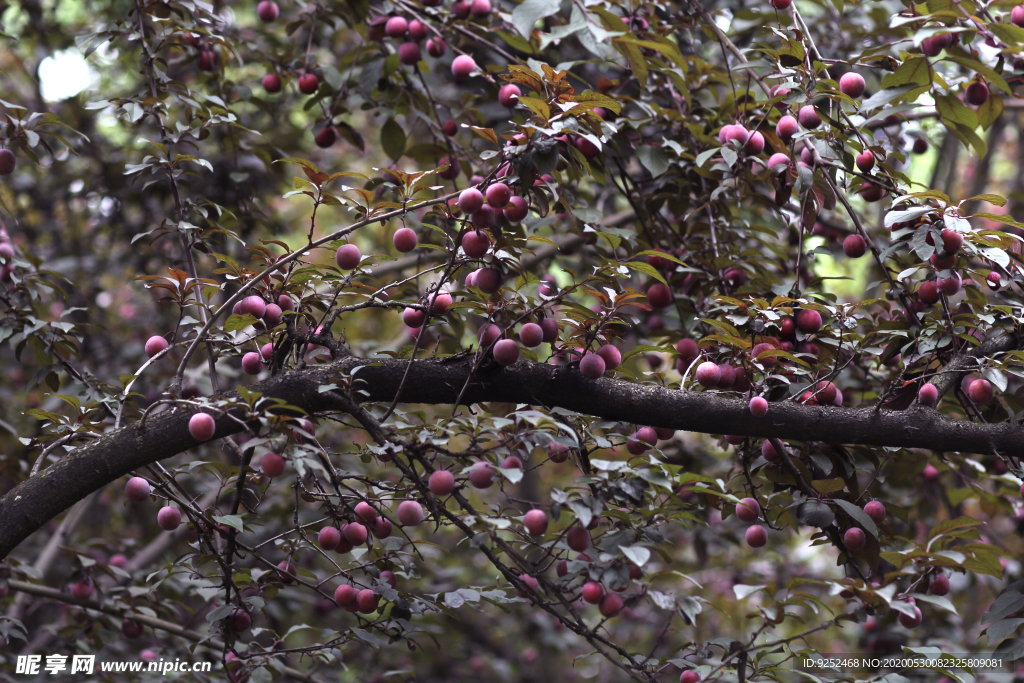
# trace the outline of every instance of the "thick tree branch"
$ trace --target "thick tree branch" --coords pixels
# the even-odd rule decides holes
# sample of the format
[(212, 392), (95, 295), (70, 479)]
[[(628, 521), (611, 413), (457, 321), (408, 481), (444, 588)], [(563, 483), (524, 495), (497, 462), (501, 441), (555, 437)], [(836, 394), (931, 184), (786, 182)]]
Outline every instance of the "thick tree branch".
[[(772, 403), (766, 418), (752, 418), (746, 401), (698, 391), (683, 391), (613, 379), (587, 380), (575, 369), (521, 360), (510, 367), (485, 366), (466, 384), (473, 366), (470, 358), (425, 360), (415, 364), (402, 391), (405, 403), (452, 404), (465, 384), (463, 403), (500, 402), (553, 406), (608, 419), (697, 432), (804, 441), (915, 448), (1024, 457), (1024, 430), (1010, 422), (991, 424), (952, 420), (929, 408), (917, 407), (903, 411), (797, 405), (791, 402)], [(5, 557), (28, 535), (88, 494), (138, 468), (202, 445), (190, 436), (186, 425), (194, 409), (190, 406), (165, 411), (125, 427), (78, 448), (40, 474), (19, 484), (0, 500), (0, 557)], [(408, 364), (394, 359), (370, 360), (347, 356), (336, 363), (284, 373), (248, 388), (310, 412), (336, 411), (337, 402), (319, 390), (333, 378), (358, 370), (355, 382), (371, 402), (392, 401)], [(215, 438), (222, 438), (243, 430), (242, 415), (220, 414)], [(992, 342), (994, 347), (1013, 342)]]

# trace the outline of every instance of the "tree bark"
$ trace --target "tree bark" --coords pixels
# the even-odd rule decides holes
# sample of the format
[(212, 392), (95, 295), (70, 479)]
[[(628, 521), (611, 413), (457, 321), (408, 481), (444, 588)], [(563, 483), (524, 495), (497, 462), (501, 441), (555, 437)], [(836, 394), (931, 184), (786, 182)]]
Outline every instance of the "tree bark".
[[(465, 390), (462, 403), (501, 402), (561, 408), (605, 419), (698, 432), (833, 443), (914, 448), (1024, 457), (1024, 429), (1012, 422), (990, 424), (954, 420), (916, 404), (904, 412), (881, 409), (807, 406), (788, 401), (772, 403), (766, 418), (751, 417), (747, 400), (698, 391), (685, 391), (606, 378), (587, 381), (576, 369), (522, 360), (504, 369), (492, 362), (481, 367)], [(202, 445), (190, 436), (187, 426), (194, 407), (173, 408), (126, 426), (71, 451), (65, 458), (16, 486), (0, 500), (0, 559), (6, 556), (34, 531), (88, 494), (141, 467)], [(338, 412), (340, 403), (333, 392), (319, 390), (341, 375), (353, 375), (359, 400), (390, 403), (400, 388), (409, 361), (389, 359), (375, 360), (347, 357), (335, 363), (283, 373), (247, 388), (311, 413)], [(401, 391), (401, 402), (409, 404), (453, 404), (471, 373), (473, 356), (415, 362)], [(230, 415), (219, 414), (215, 439), (243, 431), (241, 408)], [(1016, 338), (1010, 335), (987, 345), (986, 352), (1015, 346)], [(233, 391), (216, 397), (224, 402), (237, 396)]]

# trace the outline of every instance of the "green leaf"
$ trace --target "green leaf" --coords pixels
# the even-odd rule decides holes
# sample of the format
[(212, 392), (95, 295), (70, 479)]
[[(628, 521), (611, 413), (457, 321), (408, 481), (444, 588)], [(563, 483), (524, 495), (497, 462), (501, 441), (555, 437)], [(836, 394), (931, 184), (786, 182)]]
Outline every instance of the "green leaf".
[(644, 145), (636, 150), (637, 157), (643, 165), (650, 172), (653, 177), (658, 177), (667, 171), (669, 166), (668, 158), (663, 147), (650, 145)]
[(935, 95), (936, 109), (942, 119), (953, 122), (974, 129), (978, 127), (978, 120), (977, 116), (973, 110), (966, 106), (956, 97), (952, 95)]
[(878, 534), (877, 528), (874, 522), (861, 507), (845, 500), (839, 499), (834, 500), (840, 508), (854, 519), (861, 528), (873, 536), (877, 538)]
[(521, 35), (529, 40), (534, 25), (538, 20), (557, 13), (561, 4), (560, 0), (526, 0), (512, 11), (512, 22)]
[(737, 599), (742, 600), (757, 592), (765, 589), (766, 585), (753, 585), (735, 584), (732, 588)]
[(932, 77), (931, 67), (927, 58), (922, 55), (911, 56), (894, 72), (886, 75), (882, 80), (882, 88), (887, 89), (907, 85), (918, 85), (923, 86), (930, 85)]
[(235, 529), (239, 532), (244, 532), (242, 517), (235, 515), (224, 515), (222, 516), (214, 516), (214, 519), (217, 523), (226, 525)]
[(629, 560), (639, 567), (643, 567), (647, 563), (651, 556), (651, 552), (648, 548), (638, 545), (634, 545), (632, 546), (621, 546), (620, 549)]
[(663, 284), (667, 284), (663, 276), (651, 265), (645, 262), (629, 261), (622, 264), (624, 265), (632, 270), (636, 270), (656, 279)]
[(391, 159), (396, 160), (404, 154), (406, 143), (406, 134), (403, 128), (392, 118), (388, 118), (382, 127), (380, 135), (380, 140), (382, 148)]
[(224, 332), (234, 332), (256, 324), (258, 320), (255, 316), (248, 314), (241, 315), (237, 314), (231, 314), (224, 323)]

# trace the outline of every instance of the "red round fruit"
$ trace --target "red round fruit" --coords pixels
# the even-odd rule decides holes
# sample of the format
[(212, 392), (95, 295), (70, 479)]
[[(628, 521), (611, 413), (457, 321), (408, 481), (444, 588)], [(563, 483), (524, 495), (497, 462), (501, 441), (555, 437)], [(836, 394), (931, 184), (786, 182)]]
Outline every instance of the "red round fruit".
[(743, 148), (744, 153), (749, 156), (755, 156), (763, 152), (765, 147), (765, 140), (763, 135), (758, 131), (754, 131), (747, 140)]
[(428, 485), (432, 493), (439, 496), (449, 496), (454, 489), (455, 481), (454, 476), (449, 470), (437, 470), (429, 476)]
[(469, 476), (470, 483), (474, 488), (481, 489), (490, 488), (494, 482), (494, 473), (489, 463), (482, 462), (476, 464), (470, 469)]
[(877, 525), (883, 522), (886, 516), (886, 511), (883, 503), (879, 501), (869, 501), (864, 507), (865, 512)]
[(599, 610), (603, 617), (610, 618), (615, 616), (622, 610), (623, 602), (620, 596), (615, 593), (606, 593), (601, 600), (599, 606)]
[(141, 637), (144, 632), (144, 627), (140, 622), (127, 618), (123, 618), (121, 630), (124, 637), (128, 639), (136, 639)]
[(540, 536), (544, 534), (548, 527), (548, 518), (545, 512), (541, 510), (535, 509), (527, 512), (524, 516), (524, 526), (530, 535), (535, 536)]
[(488, 324), (481, 328), (478, 333), (478, 338), (481, 348), (488, 348), (498, 340), (501, 336), (502, 332), (500, 328), (493, 324)]
[(962, 281), (958, 273), (953, 273), (950, 277), (937, 279), (938, 290), (945, 295), (950, 296), (957, 294), (961, 290)]
[(763, 396), (756, 396), (751, 398), (749, 404), (749, 409), (752, 415), (756, 417), (764, 417), (768, 411), (768, 402)]
[(147, 356), (151, 358), (169, 347), (169, 342), (163, 336), (152, 336), (147, 341), (145, 345), (145, 351)]
[(470, 75), (477, 70), (477, 65), (473, 58), (467, 55), (459, 55), (454, 59), (451, 67), (451, 71), (456, 82), (462, 82), (468, 79)]
[(859, 74), (852, 72), (848, 72), (841, 77), (839, 83), (840, 91), (852, 98), (859, 98), (864, 94), (866, 87), (865, 79)]
[(249, 352), (243, 355), (241, 366), (244, 373), (251, 375), (259, 374), (263, 367), (261, 355), (257, 352)]
[(521, 89), (516, 85), (511, 83), (501, 87), (499, 90), (498, 97), (499, 102), (503, 107), (512, 108), (516, 106), (521, 95)]
[(359, 612), (365, 614), (371, 614), (377, 610), (379, 603), (379, 597), (370, 589), (360, 590), (357, 596), (356, 602)]
[(606, 371), (606, 364), (603, 358), (597, 354), (588, 352), (584, 356), (580, 361), (579, 368), (582, 375), (589, 380), (595, 380), (603, 376)]
[(318, 534), (318, 544), (324, 551), (335, 550), (338, 546), (342, 537), (338, 528), (332, 526), (322, 527)]
[(846, 256), (850, 258), (860, 258), (866, 253), (867, 247), (866, 242), (863, 237), (857, 234), (851, 234), (844, 239), (843, 246), (843, 250)]
[[(695, 671), (691, 670), (686, 670), (681, 673), (679, 679), (680, 683), (697, 683), (701, 680), (699, 675)], [(791, 0), (785, 0), (788, 4)], [(778, 1), (780, 0), (773, 0), (773, 3)]]
[(410, 308), (406, 308), (403, 312), (403, 323), (410, 328), (421, 328), (426, 319), (426, 313), (421, 310)]
[(529, 206), (525, 199), (519, 196), (512, 196), (509, 200), (510, 207), (504, 209), (504, 215), (505, 219), (512, 223), (518, 223), (525, 219), (529, 212)]
[(848, 550), (855, 552), (860, 550), (866, 545), (866, 536), (864, 531), (857, 527), (852, 527), (844, 533), (844, 543)]
[(813, 105), (806, 105), (799, 110), (798, 119), (801, 126), (807, 129), (814, 129), (820, 126), (822, 122), (822, 120), (816, 109)]
[(242, 609), (236, 609), (231, 615), (232, 625), (237, 632), (241, 633), (246, 631), (251, 627), (252, 619), (249, 613)]
[(772, 462), (778, 460), (779, 456), (775, 449), (772, 445), (770, 441), (767, 440), (762, 443), (762, 455), (767, 461)]
[(393, 239), (393, 243), (397, 251), (404, 253), (408, 253), (415, 249), (418, 243), (418, 237), (415, 231), (410, 228), (405, 227), (397, 230), (394, 234)]
[(799, 125), (796, 119), (790, 115), (782, 116), (776, 126), (776, 133), (784, 142), (788, 142), (794, 135), (799, 132)]
[(543, 341), (546, 343), (552, 344), (557, 341), (560, 328), (557, 321), (553, 318), (546, 318), (539, 323), (544, 333)]
[(484, 231), (472, 230), (465, 233), (462, 238), (461, 245), (467, 256), (471, 258), (481, 258), (486, 255), (490, 247), (490, 240)]
[(357, 599), (357, 592), (355, 588), (348, 584), (342, 584), (335, 590), (334, 599), (338, 605), (344, 607), (355, 603)]
[(935, 281), (926, 281), (920, 284), (918, 292), (918, 299), (923, 303), (927, 305), (932, 305), (939, 301), (940, 295), (938, 288), (938, 283)]
[(963, 234), (949, 229), (945, 229), (941, 231), (941, 236), (943, 243), (943, 248), (947, 254), (955, 254), (960, 250), (964, 242)]
[(583, 585), (581, 595), (583, 600), (590, 604), (598, 604), (604, 596), (605, 592), (603, 586), (597, 582), (590, 581)]
[(670, 289), (665, 284), (657, 283), (652, 285), (647, 291), (648, 304), (655, 309), (659, 309), (667, 307), (672, 302), (672, 294)]
[(566, 535), (566, 542), (569, 548), (577, 552), (582, 552), (590, 546), (591, 538), (588, 530), (581, 526), (575, 525), (569, 529)]
[(599, 153), (599, 148), (589, 139), (582, 137), (577, 137), (575, 140), (575, 146), (586, 159), (590, 160), (595, 158)]
[(342, 530), (342, 534), (347, 541), (354, 546), (357, 546), (365, 543), (368, 536), (368, 529), (362, 524), (355, 521), (344, 526)]
[(773, 171), (778, 167), (788, 168), (791, 163), (791, 159), (787, 154), (779, 153), (774, 153), (769, 159), (766, 167)]
[(411, 20), (408, 25), (408, 32), (411, 39), (417, 42), (423, 41), (429, 33), (429, 30), (427, 26), (418, 20)]
[(856, 156), (856, 164), (859, 170), (864, 173), (870, 172), (874, 166), (875, 162), (874, 154), (869, 149)]
[(267, 476), (273, 478), (281, 476), (285, 470), (286, 462), (284, 458), (277, 454), (272, 452), (267, 452), (262, 458), (260, 467), (262, 472)]
[(950, 583), (948, 577), (943, 574), (938, 574), (933, 578), (929, 584), (929, 591), (936, 596), (944, 596), (948, 594), (950, 589)]
[(985, 277), (991, 290), (998, 290), (1001, 285), (1001, 276), (999, 272), (992, 271)]
[(604, 360), (606, 371), (615, 369), (621, 364), (621, 354), (615, 346), (608, 344), (609, 345), (604, 345), (597, 349), (596, 354)]
[(429, 300), (430, 310), (433, 315), (441, 315), (445, 313), (452, 304), (452, 298), (450, 293), (445, 291), (440, 291), (430, 295)]
[(747, 497), (742, 499), (735, 507), (735, 511), (738, 518), (744, 522), (749, 523), (756, 521), (760, 514), (761, 509), (759, 504), (756, 499)]
[(357, 246), (353, 244), (344, 244), (337, 249), (335, 257), (336, 263), (341, 270), (353, 270), (358, 266), (361, 259), (361, 252)]
[(764, 546), (767, 542), (767, 532), (763, 527), (756, 525), (748, 528), (745, 533), (745, 539), (748, 545), (753, 548), (759, 548)]
[(466, 214), (471, 214), (480, 210), (484, 203), (484, 196), (476, 187), (468, 188), (462, 191), (459, 196), (458, 201), (459, 208)]
[(309, 73), (300, 76), (298, 83), (299, 90), (304, 94), (313, 94), (317, 90), (319, 82), (317, 75)]
[(408, 41), (399, 46), (398, 53), (400, 62), (405, 65), (416, 65), (421, 59), (421, 48), (416, 42)]
[(796, 324), (799, 330), (807, 334), (818, 332), (822, 326), (822, 318), (820, 313), (811, 309), (802, 309), (796, 315)]
[(216, 52), (209, 50), (204, 50), (199, 53), (197, 57), (197, 64), (202, 71), (213, 71), (216, 65)]
[(965, 93), (965, 101), (969, 104), (975, 106), (980, 106), (986, 103), (989, 97), (989, 88), (983, 81), (974, 81), (967, 86)]
[(366, 501), (361, 501), (355, 506), (354, 510), (356, 517), (359, 518), (362, 523), (369, 525), (373, 523), (376, 519), (378, 514), (375, 508)]
[(157, 518), (158, 524), (161, 528), (168, 531), (172, 531), (178, 528), (181, 523), (181, 511), (177, 508), (173, 506), (163, 506), (158, 512)]
[(521, 328), (519, 334), (520, 341), (528, 348), (534, 348), (540, 345), (543, 341), (544, 334), (541, 326), (535, 323), (526, 323)]
[(770, 0), (770, 3), (774, 9), (779, 10), (783, 10), (788, 8), (792, 4), (792, 0)]
[(71, 588), (71, 592), (73, 597), (78, 600), (87, 600), (92, 595), (93, 589), (93, 582), (91, 578), (87, 577), (81, 581), (72, 585)]
[(393, 527), (391, 521), (381, 515), (376, 520), (373, 527), (373, 534), (378, 538), (386, 538), (391, 536)]
[(276, 93), (280, 91), (282, 87), (282, 82), (278, 74), (266, 74), (262, 80), (262, 86), (267, 93)]
[(992, 400), (994, 393), (993, 385), (988, 380), (982, 379), (976, 379), (970, 385), (967, 392), (972, 401), (976, 403), (986, 403)]
[(493, 350), (493, 354), (496, 361), (503, 366), (508, 366), (514, 364), (518, 359), (520, 354), (518, 345), (513, 339), (504, 339), (495, 343)]
[(1020, 27), (1024, 27), (1024, 5), (1017, 5), (1011, 10), (1010, 19), (1013, 24)]
[(434, 38), (428, 39), (426, 45), (427, 53), (434, 58), (440, 58), (446, 53), (447, 47), (443, 39), (435, 36)]
[(900, 624), (906, 628), (911, 629), (919, 626), (923, 618), (920, 608), (913, 606), (914, 614), (913, 616), (901, 612), (898, 619)]
[(719, 366), (711, 361), (700, 363), (696, 370), (696, 381), (706, 388), (716, 387), (721, 379), (721, 370)]
[(272, 0), (262, 0), (257, 6), (257, 14), (262, 21), (267, 23), (272, 22), (278, 18), (279, 14), (279, 6)]
[(396, 516), (400, 524), (404, 526), (415, 526), (421, 523), (424, 518), (424, 511), (422, 505), (418, 502), (410, 500), (406, 500), (398, 505)]
[(918, 399), (921, 404), (927, 406), (932, 406), (938, 401), (938, 392), (937, 387), (933, 384), (928, 383), (920, 386)]
[(443, 124), (442, 128), (444, 133), (449, 137), (453, 137), (457, 134), (458, 130), (457, 124), (454, 120), (450, 119)]
[(481, 18), (487, 17), (491, 13), (492, 9), (490, 0), (472, 0), (470, 8), (471, 13), (474, 17)]
[(698, 347), (696, 341), (691, 338), (682, 338), (675, 346), (676, 350), (683, 359), (691, 359), (696, 358), (698, 351)]
[(294, 564), (287, 560), (282, 560), (277, 566), (277, 572), (278, 578), (282, 583), (289, 584), (294, 583), (296, 572), (296, 568)]
[(487, 187), (486, 194), (486, 201), (492, 207), (498, 209), (502, 209), (508, 204), (511, 199), (512, 195), (511, 191), (507, 184), (499, 182), (494, 183)]
[(867, 202), (875, 202), (879, 201), (884, 197), (886, 193), (885, 189), (870, 182), (865, 181), (862, 185), (860, 192), (860, 196)]
[(409, 26), (408, 21), (402, 17), (396, 16), (388, 19), (385, 26), (385, 32), (388, 37), (393, 38), (400, 38), (404, 37), (408, 30)]

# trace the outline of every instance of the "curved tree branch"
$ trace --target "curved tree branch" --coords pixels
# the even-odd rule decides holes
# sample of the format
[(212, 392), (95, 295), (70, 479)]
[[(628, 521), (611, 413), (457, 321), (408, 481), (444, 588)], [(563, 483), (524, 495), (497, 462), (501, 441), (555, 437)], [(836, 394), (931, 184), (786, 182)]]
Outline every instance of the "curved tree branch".
[[(793, 402), (772, 403), (766, 418), (752, 418), (747, 401), (705, 392), (679, 390), (612, 379), (587, 380), (575, 369), (521, 360), (510, 367), (484, 366), (469, 380), (473, 365), (471, 356), (424, 361), (414, 364), (402, 392), (405, 403), (452, 404), (465, 384), (463, 403), (500, 402), (558, 407), (606, 419), (697, 432), (767, 438), (926, 449), (1024, 457), (1024, 429), (1010, 422), (992, 424), (953, 420), (932, 409), (918, 406), (902, 411), (800, 405)], [(115, 431), (78, 448), (36, 476), (22, 482), (0, 499), (0, 558), (6, 556), (31, 533), (88, 494), (138, 468), (201, 445), (188, 432), (187, 424), (193, 408), (170, 409)], [(371, 360), (349, 356), (334, 363), (281, 374), (248, 388), (311, 413), (337, 410), (337, 400), (319, 390), (334, 378), (355, 372), (356, 385), (370, 402), (391, 402), (400, 385), (408, 363), (393, 359)], [(222, 438), (243, 430), (242, 413), (219, 415), (215, 438)], [(1014, 345), (1015, 341), (996, 341), (991, 348)], [(224, 393), (219, 398), (231, 398), (234, 393)]]

